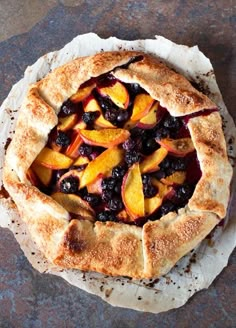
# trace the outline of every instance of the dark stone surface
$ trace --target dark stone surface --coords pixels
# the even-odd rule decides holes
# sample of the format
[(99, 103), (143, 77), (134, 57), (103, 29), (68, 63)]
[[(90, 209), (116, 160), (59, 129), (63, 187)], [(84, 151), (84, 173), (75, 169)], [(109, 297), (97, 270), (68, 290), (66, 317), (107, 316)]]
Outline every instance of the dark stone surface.
[[(235, 62), (235, 13), (233, 9), (233, 1), (172, 1), (93, 1), (80, 1), (78, 6), (73, 8), (59, 5), (52, 9), (47, 16), (28, 33), (14, 37), (0, 44), (0, 77), (1, 81), (0, 94), (0, 103), (6, 97), (12, 85), (21, 78), (27, 65), (31, 64), (40, 56), (49, 51), (59, 49), (77, 35), (93, 31), (97, 33), (102, 37), (108, 37), (112, 35), (125, 39), (152, 38), (157, 34), (162, 35), (178, 43), (190, 45), (198, 44), (200, 49), (210, 58), (214, 66), (218, 82), (229, 110), (236, 120), (236, 112), (234, 108), (236, 97), (233, 87), (236, 79)], [(32, 268), (21, 251), (11, 232), (5, 229), (0, 229), (0, 327), (94, 327), (118, 327), (127, 328), (136, 327), (140, 328), (163, 327), (236, 327), (236, 252), (231, 256), (228, 267), (219, 275), (209, 289), (197, 293), (186, 305), (181, 308), (157, 315), (113, 307), (94, 296), (71, 286), (60, 278), (48, 275), (41, 275)]]

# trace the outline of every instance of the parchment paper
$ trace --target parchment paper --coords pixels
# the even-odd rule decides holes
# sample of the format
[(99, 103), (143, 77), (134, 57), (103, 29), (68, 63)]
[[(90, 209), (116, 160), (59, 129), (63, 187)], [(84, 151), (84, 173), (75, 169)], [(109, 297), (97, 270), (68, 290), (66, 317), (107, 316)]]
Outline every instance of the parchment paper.
[[(195, 249), (179, 261), (175, 267), (166, 275), (159, 279), (141, 280), (134, 280), (123, 277), (110, 277), (91, 272), (87, 273), (76, 270), (60, 270), (53, 268), (41, 254), (28, 234), (27, 228), (20, 218), (12, 202), (8, 199), (0, 198), (0, 209), (1, 213), (0, 226), (9, 228), (14, 234), (26, 256), (35, 269), (41, 272), (45, 272), (61, 276), (70, 283), (82, 289), (99, 296), (112, 305), (150, 312), (157, 313), (182, 306), (195, 292), (208, 287), (227, 264), (229, 256), (236, 245), (235, 192), (233, 189), (227, 218)], [(112, 37), (108, 39), (101, 39), (95, 34), (90, 33), (78, 36), (59, 51), (49, 53), (38, 59), (36, 63), (26, 69), (23, 79), (14, 85), (7, 98), (1, 106), (0, 115), (0, 187), (2, 183), (2, 173), (3, 159), (8, 138), (12, 137), (19, 108), (29, 84), (41, 79), (51, 70), (79, 56), (91, 55), (101, 51), (116, 50), (138, 50), (157, 55), (169, 65), (195, 83), (218, 105), (223, 119), (229, 157), (234, 165), (236, 150), (236, 129), (232, 119), (228, 113), (217, 85), (211, 63), (196, 46), (190, 48), (186, 46), (176, 44), (160, 36), (156, 36), (154, 40), (147, 40), (125, 41)]]

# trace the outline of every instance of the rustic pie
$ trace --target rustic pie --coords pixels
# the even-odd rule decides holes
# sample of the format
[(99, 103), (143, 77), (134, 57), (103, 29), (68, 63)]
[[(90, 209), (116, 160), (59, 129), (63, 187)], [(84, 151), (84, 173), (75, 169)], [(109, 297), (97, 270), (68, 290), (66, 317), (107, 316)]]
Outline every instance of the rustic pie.
[(6, 153), (4, 169), (4, 185), (15, 203), (21, 217), (26, 223), (33, 239), (47, 259), (58, 267), (94, 271), (110, 275), (121, 275), (137, 278), (150, 278), (166, 274), (182, 256), (194, 248), (225, 216), (229, 198), (229, 191), (232, 169), (228, 161), (220, 114), (216, 106), (207, 96), (195, 89), (187, 79), (168, 67), (158, 59), (143, 53), (125, 51), (121, 52), (104, 52), (93, 56), (78, 58), (54, 70), (41, 80), (30, 86), (20, 110), (14, 137)]

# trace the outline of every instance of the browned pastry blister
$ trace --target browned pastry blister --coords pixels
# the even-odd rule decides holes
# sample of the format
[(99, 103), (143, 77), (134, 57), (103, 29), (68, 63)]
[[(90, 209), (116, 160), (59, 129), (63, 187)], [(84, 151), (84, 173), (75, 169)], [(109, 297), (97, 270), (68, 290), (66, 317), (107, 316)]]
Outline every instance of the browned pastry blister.
[(135, 278), (148, 278), (162, 275), (169, 271), (179, 259), (200, 243), (226, 214), (229, 197), (229, 188), (232, 175), (232, 169), (228, 161), (220, 114), (215, 111), (208, 115), (194, 115), (189, 119), (188, 126), (201, 168), (202, 175), (188, 204), (177, 212), (170, 212), (159, 220), (146, 222), (143, 227), (117, 222), (93, 222), (86, 220), (71, 219), (68, 211), (47, 195), (31, 184), (26, 173), (37, 156), (47, 143), (49, 133), (58, 123), (58, 116), (62, 103), (75, 94), (80, 85), (92, 78), (109, 72), (122, 82), (129, 83), (137, 83), (150, 94), (153, 99), (158, 100), (161, 106), (166, 107), (171, 115), (179, 117), (217, 107), (208, 97), (195, 89), (186, 78), (175, 72), (157, 59), (141, 52), (124, 52), (105, 52), (89, 57), (78, 58), (56, 69), (41, 80), (31, 86), (21, 107), (14, 137), (6, 153), (4, 169), (4, 185), (18, 208), (19, 214), (26, 223), (33, 239), (46, 257), (53, 263), (63, 268), (73, 268), (100, 272), (110, 275), (123, 275)]

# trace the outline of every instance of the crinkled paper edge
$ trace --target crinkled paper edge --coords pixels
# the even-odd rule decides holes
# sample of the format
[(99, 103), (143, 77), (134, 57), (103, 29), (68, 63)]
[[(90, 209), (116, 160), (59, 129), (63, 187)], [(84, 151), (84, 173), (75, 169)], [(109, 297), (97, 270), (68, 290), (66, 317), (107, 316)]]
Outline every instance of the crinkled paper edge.
[[(114, 306), (129, 308), (142, 311), (158, 313), (182, 306), (196, 292), (208, 287), (216, 277), (228, 263), (228, 259), (236, 244), (235, 236), (236, 230), (235, 213), (235, 188), (232, 192), (232, 196), (226, 221), (228, 225), (219, 226), (195, 249), (179, 261), (175, 267), (164, 277), (154, 280), (134, 280), (123, 277), (110, 277), (91, 272), (85, 273), (78, 270), (59, 270), (51, 266), (39, 251), (29, 235), (26, 226), (19, 217), (17, 212), (10, 200), (0, 199), (0, 208), (2, 215), (0, 226), (9, 228), (14, 234), (26, 256), (34, 268), (41, 272), (46, 272), (60, 276), (72, 284), (86, 291), (97, 295)], [(28, 85), (42, 78), (53, 69), (77, 57), (95, 54), (102, 51), (129, 50), (143, 51), (158, 56), (169, 65), (192, 81), (198, 84), (207, 92), (209, 97), (217, 104), (222, 115), (229, 156), (233, 163), (235, 159), (236, 147), (235, 141), (236, 137), (236, 131), (234, 123), (226, 108), (219, 90), (211, 63), (196, 46), (190, 48), (186, 46), (176, 44), (160, 36), (156, 36), (155, 39), (130, 41), (120, 40), (114, 37), (107, 39), (102, 39), (92, 32), (76, 37), (61, 50), (49, 53), (38, 59), (36, 63), (26, 69), (23, 79), (14, 85), (7, 98), (1, 106), (0, 117), (0, 136), (2, 141), (0, 147), (0, 183), (2, 179), (2, 172), (4, 149), (7, 138), (12, 137), (19, 107), (25, 95)]]

